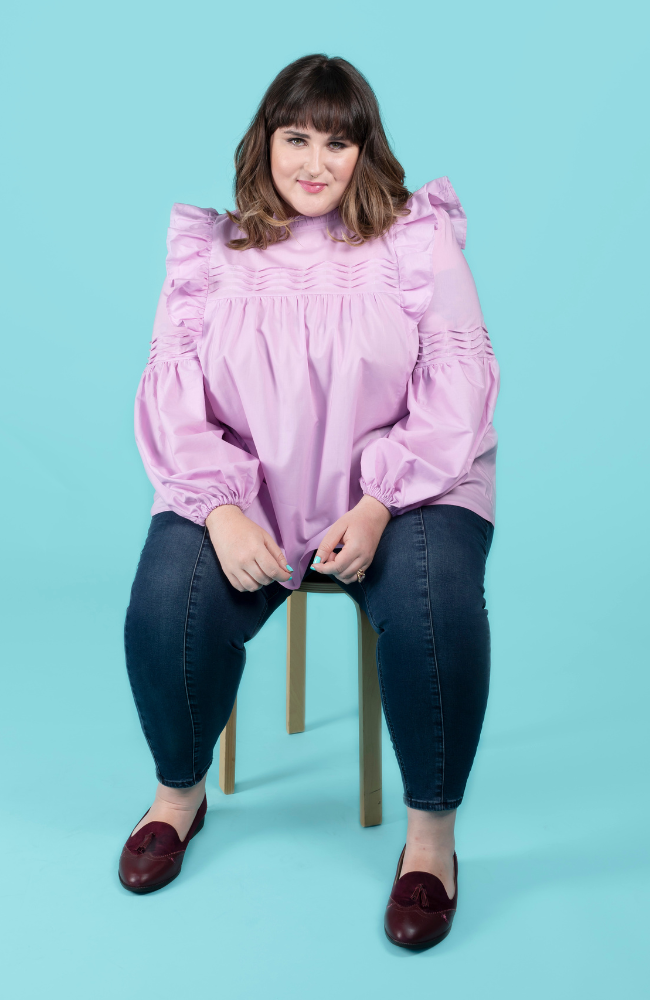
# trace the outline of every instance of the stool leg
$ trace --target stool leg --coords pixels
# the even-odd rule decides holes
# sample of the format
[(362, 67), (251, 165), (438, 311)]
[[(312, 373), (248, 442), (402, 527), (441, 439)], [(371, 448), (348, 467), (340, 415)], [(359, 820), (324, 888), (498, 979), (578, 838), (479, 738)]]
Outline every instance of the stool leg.
[(232, 794), (235, 789), (236, 730), (237, 704), (236, 699), (230, 717), (220, 736), (219, 745), (219, 785), (224, 794)]
[(294, 591), (287, 600), (287, 658), (286, 681), (286, 725), (287, 733), (292, 734), (304, 732), (305, 726), (305, 682), (307, 593)]
[(365, 613), (357, 604), (358, 630), (359, 721), (360, 804), (360, 823), (364, 827), (382, 824), (381, 700), (376, 660), (377, 637)]

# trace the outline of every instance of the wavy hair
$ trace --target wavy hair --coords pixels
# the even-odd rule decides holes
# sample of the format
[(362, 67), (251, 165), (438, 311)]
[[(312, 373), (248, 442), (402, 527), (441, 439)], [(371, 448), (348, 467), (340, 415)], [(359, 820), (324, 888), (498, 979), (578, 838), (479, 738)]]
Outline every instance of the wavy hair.
[(297, 214), (279, 195), (273, 183), (270, 160), (270, 138), (277, 129), (285, 127), (310, 128), (332, 135), (339, 135), (359, 147), (359, 154), (352, 177), (337, 208), (346, 232), (341, 240), (354, 246), (384, 235), (398, 216), (409, 213), (403, 208), (411, 194), (404, 185), (404, 170), (389, 146), (375, 94), (362, 74), (344, 59), (316, 54), (300, 58), (283, 69), (269, 86), (247, 131), (238, 145), (235, 154), (235, 200), (237, 212), (227, 214), (245, 235), (228, 243), (232, 249), (264, 248), (289, 238), (291, 221)]

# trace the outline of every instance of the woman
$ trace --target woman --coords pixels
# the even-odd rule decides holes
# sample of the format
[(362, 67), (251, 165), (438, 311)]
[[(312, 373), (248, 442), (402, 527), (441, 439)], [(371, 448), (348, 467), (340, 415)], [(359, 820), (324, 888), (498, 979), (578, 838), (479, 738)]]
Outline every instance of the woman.
[(386, 932), (397, 945), (426, 948), (449, 932), (458, 894), (453, 825), (478, 743), (488, 690), (489, 636), (483, 591), (484, 566), (492, 537), (496, 438), (491, 423), (498, 387), (498, 371), (464, 254), (465, 215), (447, 178), (433, 181), (411, 196), (403, 184), (404, 172), (389, 148), (373, 92), (363, 77), (346, 61), (314, 54), (289, 65), (273, 81), (236, 153), (236, 215), (176, 204), (172, 214), (166, 279), (157, 313), (150, 357), (136, 399), (136, 439), (155, 494), (152, 521), (135, 579), (125, 625), (129, 679), (160, 783), (153, 804), (127, 841), (119, 865), (123, 886), (141, 894), (163, 887), (179, 873), (186, 846), (204, 824), (206, 778), (216, 741), (231, 712), (245, 662), (244, 645), (310, 572), (332, 578), (364, 608), (376, 632), (383, 707), (404, 782), (409, 829), (386, 912)]

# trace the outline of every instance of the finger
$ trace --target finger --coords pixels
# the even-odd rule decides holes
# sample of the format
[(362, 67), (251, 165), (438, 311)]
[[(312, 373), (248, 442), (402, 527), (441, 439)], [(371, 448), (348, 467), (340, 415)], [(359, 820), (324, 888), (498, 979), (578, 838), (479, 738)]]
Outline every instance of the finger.
[(291, 577), (290, 568), (288, 571), (286, 560), (279, 562), (267, 547), (263, 547), (256, 553), (256, 561), (262, 571), (270, 578), (270, 582), (277, 580), (284, 582)]
[(356, 559), (344, 573), (339, 573), (337, 578), (343, 583), (347, 585), (358, 582), (357, 572), (360, 570), (364, 571), (369, 567), (363, 563), (366, 561), (362, 559)]
[(349, 572), (353, 562), (359, 563), (363, 557), (357, 546), (355, 546), (348, 542), (339, 553), (333, 553), (332, 557), (323, 565), (322, 571), (324, 575), (334, 575), (338, 577)]
[(337, 557), (336, 559), (329, 561), (320, 568), (322, 575), (338, 576), (343, 572), (347, 571), (348, 567), (348, 562), (343, 563), (341, 559)]
[(248, 567), (247, 571), (252, 578), (261, 586), (265, 586), (275, 581), (274, 579), (265, 573), (261, 568), (257, 562)]
[(234, 573), (225, 573), (228, 579), (235, 589), (239, 591), (240, 594), (243, 594), (246, 589), (241, 581), (238, 576)]
[(252, 558), (245, 563), (246, 564), (241, 566), (242, 571), (247, 574), (254, 581), (260, 586), (264, 586), (273, 582), (273, 578), (266, 573), (260, 566), (256, 558)]
[(283, 550), (278, 546), (270, 535), (266, 532), (264, 532), (264, 543), (266, 548), (269, 552), (282, 571), (283, 574), (292, 572), (292, 568), (288, 564)]
[(259, 582), (265, 585), (275, 582), (283, 573), (283, 577), (287, 578), (287, 571), (283, 572), (269, 553), (264, 550), (264, 553), (257, 556), (254, 566), (247, 571)]
[(248, 592), (254, 592), (260, 589), (262, 585), (252, 577), (248, 571), (242, 568), (240, 568), (237, 575), (243, 591)]
[(331, 572), (327, 572), (324, 568), (323, 572), (333, 576), (342, 583), (349, 584), (357, 581), (357, 571), (361, 570), (365, 571), (373, 560), (369, 558), (367, 552), (361, 552), (357, 549), (356, 554), (347, 553), (345, 562), (341, 559), (337, 559), (336, 564), (327, 564), (332, 566)]
[(227, 578), (231, 585), (239, 592), (244, 592), (244, 588), (237, 578), (234, 574), (226, 573)]
[(311, 568), (318, 570), (320, 565), (325, 563), (330, 560), (334, 548), (341, 543), (347, 526), (337, 521), (330, 528), (319, 545), (313, 560)]

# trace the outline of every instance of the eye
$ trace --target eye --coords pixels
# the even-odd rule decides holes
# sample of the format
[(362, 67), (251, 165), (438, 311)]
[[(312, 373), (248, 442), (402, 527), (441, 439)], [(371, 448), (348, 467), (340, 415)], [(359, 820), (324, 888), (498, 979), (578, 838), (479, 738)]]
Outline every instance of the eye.
[(288, 140), (289, 144), (296, 145), (302, 145), (304, 144), (304, 140), (298, 137), (290, 137)]
[(332, 148), (338, 150), (347, 148), (346, 143), (339, 141), (334, 141), (329, 144), (331, 149)]

